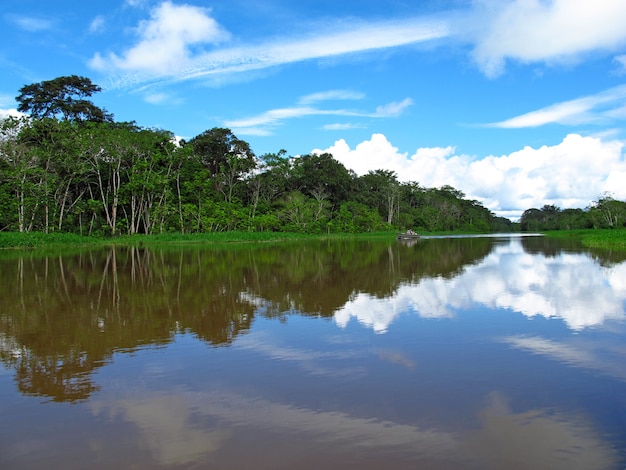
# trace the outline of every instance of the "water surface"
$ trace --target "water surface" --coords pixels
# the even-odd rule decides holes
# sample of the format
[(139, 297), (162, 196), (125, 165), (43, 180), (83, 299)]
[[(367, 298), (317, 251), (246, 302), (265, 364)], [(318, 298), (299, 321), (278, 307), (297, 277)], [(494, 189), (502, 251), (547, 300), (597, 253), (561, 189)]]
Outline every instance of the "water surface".
[(306, 242), (234, 246), (230, 248), (105, 248), (57, 256), (3, 254), (0, 260), (0, 468), (209, 468), (508, 469), (623, 469), (626, 464), (626, 265), (622, 255), (587, 250), (540, 237), (504, 237), (422, 240), (416, 243), (359, 241)]

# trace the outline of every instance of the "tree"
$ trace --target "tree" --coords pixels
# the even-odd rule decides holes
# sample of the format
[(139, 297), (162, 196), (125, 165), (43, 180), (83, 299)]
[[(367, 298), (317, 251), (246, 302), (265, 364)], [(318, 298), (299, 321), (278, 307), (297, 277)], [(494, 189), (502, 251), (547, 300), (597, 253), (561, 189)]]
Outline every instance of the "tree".
[(626, 202), (620, 201), (613, 198), (609, 193), (606, 193), (596, 201), (593, 204), (589, 209), (596, 226), (603, 228), (620, 228), (624, 226), (626, 222)]
[(369, 172), (358, 178), (357, 201), (376, 209), (385, 219), (387, 223), (394, 224), (394, 216), (398, 216), (399, 204), (400, 188), (396, 173), (390, 170), (377, 170)]
[(293, 159), (293, 166), (291, 178), (293, 186), (292, 189), (299, 191), (307, 195), (312, 195), (317, 198), (320, 193), (324, 193), (334, 209), (347, 200), (353, 185), (353, 177), (343, 164), (335, 159), (331, 154), (327, 153), (321, 154), (304, 155)]
[(21, 232), (27, 232), (33, 229), (37, 212), (41, 202), (40, 186), (38, 182), (42, 179), (43, 172), (35, 154), (19, 137), (21, 130), (28, 125), (24, 119), (10, 118), (3, 121), (0, 126), (0, 183), (4, 193), (12, 195), (12, 201), (3, 201), (6, 208), (16, 211), (17, 229)]
[(63, 120), (78, 121), (112, 122), (112, 115), (103, 109), (98, 107), (86, 98), (102, 90), (99, 86), (93, 84), (89, 78), (72, 75), (59, 77), (54, 79), (23, 86), (15, 100), (19, 103), (18, 111), (28, 113), (35, 119), (54, 118), (62, 116)]
[(209, 171), (215, 182), (216, 189), (222, 193), (226, 202), (231, 203), (233, 198), (233, 191), (242, 178), (250, 173), (257, 166), (255, 156), (248, 143), (236, 137), (229, 128), (212, 128), (195, 137), (189, 141), (193, 149), (194, 154)]

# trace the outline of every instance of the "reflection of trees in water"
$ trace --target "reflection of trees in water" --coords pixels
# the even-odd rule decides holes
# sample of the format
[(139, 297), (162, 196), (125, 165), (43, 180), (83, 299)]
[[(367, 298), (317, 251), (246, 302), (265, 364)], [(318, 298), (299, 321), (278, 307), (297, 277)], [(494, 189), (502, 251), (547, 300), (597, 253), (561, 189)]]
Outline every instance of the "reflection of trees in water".
[(575, 238), (568, 239), (566, 238), (554, 238), (542, 236), (531, 236), (529, 237), (522, 237), (522, 245), (525, 251), (530, 254), (541, 254), (547, 257), (555, 257), (565, 253), (587, 253), (602, 266), (611, 266), (626, 260), (626, 252), (622, 250), (614, 250), (602, 248), (590, 248), (584, 247), (579, 239)]
[(530, 236), (521, 238), (523, 250), (530, 254), (540, 254), (549, 257), (555, 257), (560, 255), (565, 252), (570, 253), (581, 253), (585, 251), (579, 240), (569, 239), (552, 238), (544, 236)]
[(2, 295), (0, 299), (0, 359), (15, 370), (18, 387), (23, 393), (46, 396), (59, 401), (73, 401), (88, 398), (97, 388), (91, 377), (91, 371), (109, 361), (115, 351), (133, 351), (146, 344), (167, 344), (178, 331), (190, 332), (213, 345), (228, 345), (240, 334), (250, 328), (255, 316), (280, 317), (289, 312), (311, 315), (330, 316), (359, 291), (382, 298), (392, 295), (401, 283), (429, 276), (451, 276), (489, 252), (491, 244), (486, 240), (475, 240), (470, 243), (448, 240), (410, 246), (395, 243), (346, 240), (339, 242), (311, 242), (291, 244), (241, 246), (231, 249), (213, 249), (202, 247), (183, 249), (109, 248), (66, 256), (38, 258), (34, 256), (4, 261), (0, 270)]
[(367, 293), (375, 297), (384, 298), (392, 296), (401, 284), (407, 282), (417, 282), (420, 278), (439, 276), (452, 277), (458, 274), (465, 265), (477, 262), (489, 253), (491, 246), (489, 239), (460, 240), (456, 239), (424, 240), (421, 244), (411, 246), (401, 243), (362, 242), (354, 241), (319, 243), (293, 250), (282, 248), (283, 253), (277, 258), (284, 261), (276, 264), (269, 283), (263, 276), (251, 276), (250, 280), (261, 279), (253, 287), (254, 292), (259, 296), (270, 301), (281, 311), (296, 310), (305, 315), (331, 316), (349, 300), (359, 293)]

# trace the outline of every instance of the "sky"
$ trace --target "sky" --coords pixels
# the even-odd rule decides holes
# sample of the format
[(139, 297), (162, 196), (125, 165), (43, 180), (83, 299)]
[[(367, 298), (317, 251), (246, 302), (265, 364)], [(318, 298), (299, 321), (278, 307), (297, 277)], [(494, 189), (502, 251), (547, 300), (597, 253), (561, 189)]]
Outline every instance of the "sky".
[(624, 155), (626, 106), (626, 1), (622, 0), (323, 0), (86, 0), (1, 0), (0, 23), (4, 40), (0, 42), (0, 117), (15, 113), (20, 87), (70, 74), (88, 77), (103, 90), (91, 98), (119, 121), (134, 121), (142, 127), (165, 129), (187, 140), (213, 127), (228, 127), (259, 156), (284, 150), (291, 156), (327, 152), (359, 175), (378, 169), (393, 170), (401, 182), (416, 182), (427, 188), (451, 185), (497, 214), (516, 221), (526, 209), (552, 204), (562, 208), (585, 208), (604, 195), (626, 201), (626, 161)]

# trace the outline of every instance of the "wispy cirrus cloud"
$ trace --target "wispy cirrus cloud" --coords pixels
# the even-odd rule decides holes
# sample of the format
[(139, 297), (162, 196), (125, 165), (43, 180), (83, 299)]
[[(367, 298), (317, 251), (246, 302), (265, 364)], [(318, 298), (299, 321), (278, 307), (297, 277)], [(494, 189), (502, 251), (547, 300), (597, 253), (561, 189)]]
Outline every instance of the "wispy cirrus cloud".
[(350, 90), (330, 90), (328, 91), (315, 93), (308, 95), (302, 97), (298, 100), (299, 104), (309, 104), (318, 102), (322, 101), (337, 100), (361, 100), (366, 96), (362, 93)]
[(610, 120), (626, 118), (626, 85), (621, 85), (596, 94), (558, 103), (495, 123), (488, 124), (489, 127), (506, 128), (522, 128), (537, 127), (549, 124), (560, 124), (567, 125), (588, 124), (596, 122), (605, 123)]
[(112, 79), (110, 86), (114, 88), (140, 86), (156, 81), (177, 81), (219, 76), (264, 69), (290, 63), (333, 57), (354, 53), (398, 47), (445, 37), (450, 34), (446, 22), (427, 18), (418, 18), (393, 21), (368, 22), (352, 21), (333, 25), (327, 29), (318, 27), (313, 33), (268, 40), (260, 44), (254, 43), (225, 47), (216, 47), (232, 37), (212, 16), (209, 9), (184, 4), (179, 5), (166, 1), (153, 8), (148, 19), (141, 22), (137, 28), (137, 42), (120, 52), (96, 53), (87, 64), (94, 69), (108, 73), (117, 73), (122, 75)]
[(54, 25), (54, 21), (50, 19), (40, 17), (20, 15), (10, 14), (5, 16), (8, 21), (14, 24), (18, 27), (28, 32), (39, 32), (47, 30), (53, 29)]
[(105, 20), (103, 16), (101, 15), (97, 15), (91, 22), (89, 26), (88, 31), (93, 34), (103, 32), (105, 29)]
[[(241, 135), (271, 135), (273, 128), (281, 125), (287, 120), (311, 116), (339, 116), (369, 118), (386, 118), (398, 116), (414, 102), (409, 97), (399, 102), (394, 102), (377, 107), (375, 112), (343, 108), (325, 109), (319, 107), (300, 105), (291, 107), (272, 109), (255, 116), (239, 119), (224, 121), (225, 125)], [(317, 103), (328, 100), (343, 100), (360, 99), (365, 96), (357, 92), (332, 90), (308, 95), (300, 99), (297, 103)], [(355, 123), (347, 126), (335, 123), (328, 126), (334, 126), (334, 129), (344, 129), (356, 128)], [(332, 127), (324, 127), (326, 129), (332, 129)]]
[(410, 98), (406, 98), (399, 102), (393, 102), (377, 107), (376, 112), (372, 117), (389, 117), (398, 116), (404, 112), (404, 110), (411, 106), (413, 104), (413, 100)]
[(362, 129), (367, 127), (361, 124), (347, 123), (332, 123), (334, 124), (329, 124), (322, 126), (322, 130), (335, 131), (339, 131), (355, 129)]

